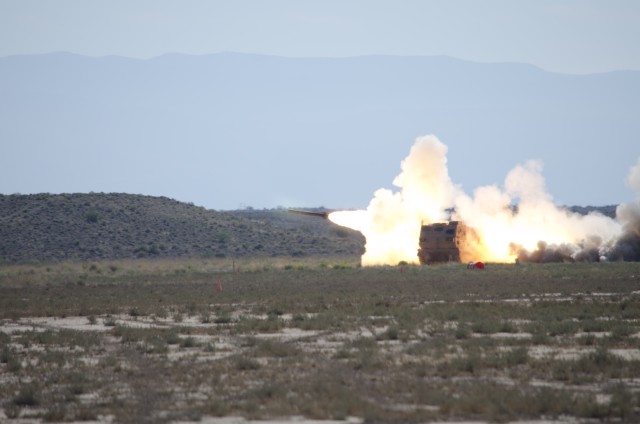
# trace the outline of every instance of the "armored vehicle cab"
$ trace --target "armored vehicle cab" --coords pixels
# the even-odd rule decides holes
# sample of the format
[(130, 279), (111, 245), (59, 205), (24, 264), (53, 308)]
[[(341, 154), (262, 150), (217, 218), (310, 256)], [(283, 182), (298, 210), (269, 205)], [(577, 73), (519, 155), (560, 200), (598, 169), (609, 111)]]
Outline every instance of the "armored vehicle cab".
[(421, 264), (429, 264), (441, 262), (460, 262), (460, 246), (465, 237), (467, 232), (467, 228), (462, 222), (456, 221), (451, 221), (447, 223), (439, 223), (424, 225), (421, 228), (419, 243), (418, 257)]

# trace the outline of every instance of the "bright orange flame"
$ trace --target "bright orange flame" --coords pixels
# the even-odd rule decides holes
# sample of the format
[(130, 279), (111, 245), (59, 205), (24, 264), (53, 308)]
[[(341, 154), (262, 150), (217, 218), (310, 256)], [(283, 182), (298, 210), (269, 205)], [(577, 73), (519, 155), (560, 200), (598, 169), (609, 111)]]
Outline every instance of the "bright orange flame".
[(365, 224), (368, 220), (368, 215), (367, 217), (366, 211), (360, 210), (356, 210), (354, 211), (341, 211), (330, 213), (328, 217), (331, 221), (338, 225), (346, 227), (362, 232), (364, 229)]
[(409, 263), (417, 263), (418, 235), (420, 231), (420, 224), (410, 220), (390, 220), (385, 217), (372, 217), (367, 210), (357, 210), (355, 211), (342, 211), (331, 213), (328, 218), (336, 224), (354, 229), (361, 232), (366, 239), (365, 253), (362, 257), (362, 265), (366, 266), (392, 264), (396, 264), (403, 260)]

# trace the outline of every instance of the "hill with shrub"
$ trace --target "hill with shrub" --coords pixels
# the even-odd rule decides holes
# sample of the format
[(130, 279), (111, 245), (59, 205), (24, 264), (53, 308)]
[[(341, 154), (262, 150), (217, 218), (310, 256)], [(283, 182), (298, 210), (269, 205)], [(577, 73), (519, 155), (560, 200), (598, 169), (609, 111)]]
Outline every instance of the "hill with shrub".
[(209, 257), (226, 258), (247, 257), (358, 256), (363, 252), (364, 238), (360, 233), (338, 226), (327, 220), (291, 214), (284, 209), (228, 211), (216, 211), (163, 197), (126, 194), (89, 193), (85, 194), (60, 194), (0, 195), (0, 262), (116, 259), (150, 257)]

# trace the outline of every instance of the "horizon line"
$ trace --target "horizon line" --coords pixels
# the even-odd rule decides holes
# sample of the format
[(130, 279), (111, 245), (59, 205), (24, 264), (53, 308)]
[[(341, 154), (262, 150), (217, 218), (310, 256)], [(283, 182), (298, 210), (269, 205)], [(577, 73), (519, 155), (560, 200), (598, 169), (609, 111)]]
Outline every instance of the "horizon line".
[(573, 72), (559, 71), (548, 69), (534, 63), (513, 61), (482, 61), (467, 59), (445, 54), (414, 54), (404, 55), (400, 54), (384, 53), (332, 56), (293, 56), (273, 54), (235, 51), (222, 51), (207, 53), (168, 52), (156, 55), (144, 57), (136, 57), (117, 54), (93, 55), (63, 50), (59, 50), (41, 53), (21, 53), (0, 55), (0, 60), (19, 57), (62, 55), (76, 56), (93, 59), (107, 59), (112, 58), (139, 61), (150, 61), (169, 56), (182, 56), (195, 58), (226, 55), (249, 56), (295, 60), (341, 60), (375, 58), (418, 59), (445, 59), (473, 64), (486, 65), (515, 65), (531, 67), (544, 72), (563, 75), (588, 76), (615, 73), (640, 72), (640, 68), (613, 69), (604, 71), (595, 71)]

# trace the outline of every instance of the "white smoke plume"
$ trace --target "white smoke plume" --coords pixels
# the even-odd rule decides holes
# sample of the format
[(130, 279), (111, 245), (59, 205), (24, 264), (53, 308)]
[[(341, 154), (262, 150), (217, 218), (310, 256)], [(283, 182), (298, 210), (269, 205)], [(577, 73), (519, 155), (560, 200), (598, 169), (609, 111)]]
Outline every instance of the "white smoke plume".
[(639, 204), (619, 206), (617, 220), (595, 213), (581, 215), (556, 206), (551, 195), (546, 191), (541, 163), (533, 161), (515, 167), (506, 177), (503, 187), (493, 186), (478, 187), (470, 197), (451, 181), (447, 167), (447, 147), (434, 135), (417, 138), (408, 156), (401, 163), (402, 171), (392, 183), (401, 190), (378, 189), (366, 210), (336, 212), (330, 215), (331, 221), (361, 231), (367, 239), (366, 252), (362, 258), (362, 265), (396, 264), (401, 261), (417, 263), (418, 237), (421, 225), (448, 220), (453, 209), (452, 219), (462, 221), (474, 230), (477, 237), (469, 237), (461, 252), (462, 260), (510, 262), (517, 258), (526, 261), (537, 261), (624, 259), (640, 258), (640, 161), (632, 170), (628, 183), (638, 194)]
[[(458, 198), (455, 206), (457, 218), (476, 230), (482, 243), (472, 254), (486, 261), (510, 261), (516, 254), (522, 259), (536, 261), (558, 259), (557, 254), (563, 259), (575, 259), (586, 246), (599, 248), (619, 236), (621, 229), (620, 224), (608, 217), (597, 213), (592, 213), (584, 216), (558, 207), (553, 203), (552, 196), (546, 191), (542, 171), (542, 165), (538, 162), (531, 161), (517, 166), (506, 176), (503, 190), (495, 186), (483, 187), (475, 190), (473, 199), (463, 195)], [(533, 252), (537, 250), (545, 250), (541, 257), (527, 257), (527, 252)], [(511, 206), (517, 204), (517, 212)], [(552, 251), (554, 256), (548, 256)]]
[(417, 139), (408, 156), (401, 163), (402, 172), (394, 179), (393, 184), (401, 189), (398, 193), (387, 189), (378, 189), (366, 210), (334, 212), (329, 217), (335, 223), (361, 231), (366, 239), (365, 253), (362, 258), (362, 265), (378, 265), (396, 263), (402, 261), (415, 262), (416, 258), (418, 234), (422, 223), (440, 222), (447, 219), (446, 208), (451, 207), (460, 190), (449, 179), (446, 156), (447, 147), (434, 136), (428, 135)]
[(627, 181), (628, 186), (636, 193), (636, 203), (623, 204), (619, 205), (616, 211), (616, 217), (624, 229), (622, 236), (618, 238), (612, 248), (607, 252), (606, 257), (611, 260), (640, 260), (640, 158), (636, 164), (631, 169)]

